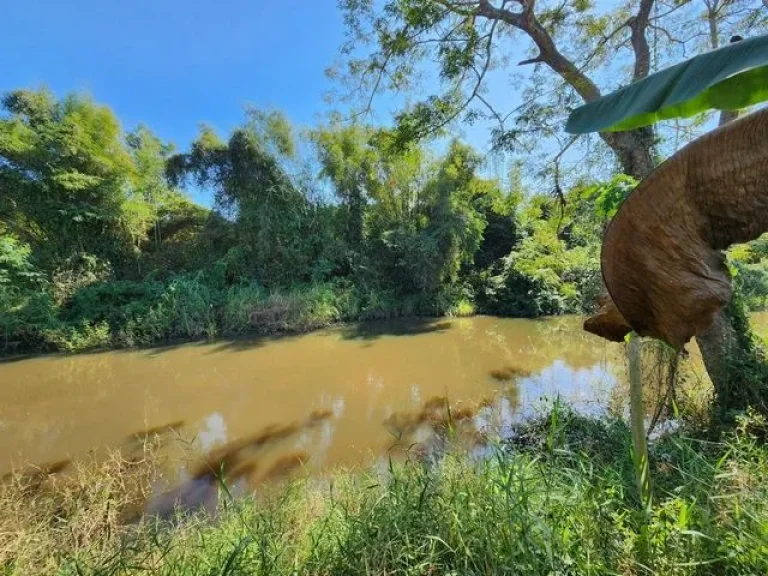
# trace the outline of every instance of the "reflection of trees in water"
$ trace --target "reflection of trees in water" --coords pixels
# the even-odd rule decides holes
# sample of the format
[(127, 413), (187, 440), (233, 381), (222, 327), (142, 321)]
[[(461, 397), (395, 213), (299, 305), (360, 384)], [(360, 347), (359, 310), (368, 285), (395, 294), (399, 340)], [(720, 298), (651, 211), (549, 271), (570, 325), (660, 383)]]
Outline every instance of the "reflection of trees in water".
[(489, 397), (476, 402), (461, 402), (451, 403), (446, 396), (434, 396), (424, 403), (419, 411), (394, 413), (383, 422), (394, 438), (386, 446), (388, 455), (399, 454), (424, 460), (433, 460), (439, 458), (447, 449), (472, 450), (487, 443), (489, 437), (500, 434), (503, 427), (509, 425), (511, 416), (515, 411), (517, 396), (513, 385), (506, 392), (493, 397)]
[(582, 319), (571, 317), (558, 317), (541, 319), (529, 323), (526, 340), (519, 350), (526, 356), (529, 363), (527, 366), (530, 371), (542, 370), (552, 364), (554, 360), (560, 360), (572, 367), (577, 369), (590, 368), (599, 362), (609, 360), (616, 347), (606, 343), (584, 332), (581, 328)]
[(277, 444), (291, 437), (295, 437), (306, 431), (314, 428), (333, 417), (333, 410), (320, 410), (311, 413), (309, 417), (302, 421), (285, 425), (270, 425), (258, 432), (227, 444), (210, 452), (203, 463), (192, 469), (192, 477), (200, 477), (210, 473), (217, 474), (232, 475), (239, 469), (243, 469), (243, 461), (255, 462), (263, 452)]
[[(462, 366), (472, 367), (475, 372), (482, 371), (510, 369), (521, 374), (534, 374), (546, 369), (559, 360), (575, 369), (586, 369), (601, 364), (615, 371), (621, 369), (623, 361), (620, 355), (621, 347), (604, 341), (581, 330), (582, 319), (578, 317), (562, 317), (535, 319), (514, 319), (478, 317), (455, 322), (457, 344), (455, 354)], [(500, 375), (491, 378), (501, 381), (510, 380)]]
[(306, 452), (300, 451), (284, 455), (269, 463), (266, 453), (290, 439), (297, 439), (304, 433), (330, 422), (334, 415), (333, 410), (319, 410), (313, 412), (302, 421), (284, 425), (270, 425), (255, 433), (222, 446), (210, 452), (202, 462), (190, 468), (189, 479), (176, 488), (154, 499), (148, 506), (148, 512), (162, 516), (170, 514), (175, 508), (190, 509), (215, 505), (218, 489), (222, 483), (239, 485), (240, 489), (283, 477), (302, 467), (311, 459)]
[(176, 432), (184, 426), (184, 421), (182, 420), (172, 422), (147, 428), (130, 435), (128, 441), (131, 442), (142, 442), (157, 436), (162, 436), (171, 432)]
[(340, 329), (342, 339), (351, 340), (373, 341), (380, 338), (404, 336), (417, 336), (426, 334), (444, 332), (453, 328), (454, 323), (450, 320), (420, 319), (410, 319), (384, 320), (357, 323), (353, 323)]
[(37, 483), (42, 482), (51, 475), (60, 473), (68, 469), (72, 464), (71, 459), (63, 459), (57, 461), (34, 465), (22, 470), (13, 470), (5, 474), (0, 478), (0, 482), (7, 482), (13, 479), (23, 479), (33, 487)]
[(519, 378), (530, 377), (530, 371), (520, 367), (514, 366), (504, 366), (503, 368), (495, 369), (489, 371), (489, 375), (495, 380), (501, 382), (508, 382), (513, 381)]

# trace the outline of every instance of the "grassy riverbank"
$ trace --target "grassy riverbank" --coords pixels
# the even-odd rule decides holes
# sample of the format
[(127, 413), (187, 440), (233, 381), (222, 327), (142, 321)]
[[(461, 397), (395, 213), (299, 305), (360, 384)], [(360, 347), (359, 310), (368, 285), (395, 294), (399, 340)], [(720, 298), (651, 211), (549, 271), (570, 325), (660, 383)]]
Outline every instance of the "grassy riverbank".
[(160, 345), (167, 342), (253, 334), (301, 333), (343, 322), (422, 316), (464, 316), (474, 314), (474, 305), (459, 292), (418, 295), (399, 295), (394, 291), (360, 288), (345, 282), (299, 285), (291, 289), (267, 290), (255, 283), (242, 282), (233, 286), (225, 286), (201, 274), (190, 277), (181, 277), (168, 282), (144, 282), (121, 281), (92, 286), (79, 290), (65, 308), (59, 310), (46, 294), (33, 294), (19, 300), (11, 313), (0, 317), (0, 330), (5, 336), (4, 346), (0, 343), (0, 351), (47, 351), (80, 352), (89, 350)]
[(628, 431), (622, 422), (593, 420), (561, 412), (533, 425), (512, 444), (498, 448), (489, 460), (478, 463), (453, 455), (432, 466), (416, 461), (393, 466), (388, 473), (337, 472), (327, 481), (298, 480), (250, 498), (232, 499), (222, 494), (217, 515), (193, 514), (163, 522), (151, 519), (129, 524), (153, 480), (150, 463), (85, 465), (68, 481), (55, 475), (43, 480), (20, 480), (4, 488), (0, 505), (0, 564), (3, 574), (488, 574), (765, 574), (768, 570), (768, 448), (755, 438), (761, 424), (744, 425), (718, 444), (674, 435), (652, 445), (655, 502), (647, 513), (639, 508), (628, 450)]

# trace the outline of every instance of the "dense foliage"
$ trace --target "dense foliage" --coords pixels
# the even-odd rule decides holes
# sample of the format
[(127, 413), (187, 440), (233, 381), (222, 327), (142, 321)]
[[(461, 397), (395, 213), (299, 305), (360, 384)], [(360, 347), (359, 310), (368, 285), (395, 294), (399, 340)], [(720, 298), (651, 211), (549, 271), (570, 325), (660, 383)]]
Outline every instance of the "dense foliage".
[[(20, 91), (5, 94), (0, 122), (0, 345), (4, 352), (148, 345), (167, 341), (247, 332), (304, 331), (343, 320), (482, 312), (523, 317), (589, 311), (599, 290), (599, 243), (604, 227), (635, 181), (621, 174), (605, 182), (577, 181), (559, 202), (548, 193), (525, 190), (514, 170), (507, 185), (483, 175), (483, 158), (456, 139), (439, 155), (426, 145), (399, 146), (396, 134), (382, 128), (334, 123), (311, 130), (298, 143), (289, 122), (279, 113), (248, 110), (244, 122), (225, 140), (205, 126), (188, 150), (178, 153), (144, 126), (125, 134), (110, 109), (74, 94), (58, 101), (49, 91)], [(739, 280), (748, 303), (761, 307), (766, 301), (768, 243), (761, 241), (733, 251)], [(185, 188), (209, 191), (214, 201), (210, 210), (190, 201)]]
[[(425, 146), (395, 147), (391, 131), (363, 126), (330, 124), (313, 130), (298, 144), (290, 125), (280, 113), (251, 110), (226, 141), (205, 126), (186, 152), (177, 153), (143, 125), (126, 135), (110, 109), (74, 94), (59, 101), (47, 91), (16, 91), (5, 94), (0, 122), (0, 323), (3, 350), (78, 350), (96, 347), (147, 345), (168, 340), (255, 331), (306, 330), (341, 320), (413, 315), (464, 314), (478, 310), (523, 317), (583, 310), (590, 305), (597, 281), (597, 240), (604, 221), (599, 215), (601, 185), (581, 186), (571, 191), (565, 209), (548, 197), (524, 192), (516, 178), (507, 190), (495, 179), (484, 178), (482, 157), (456, 140), (439, 156)], [(215, 203), (210, 210), (188, 200), (184, 187), (210, 191)]]

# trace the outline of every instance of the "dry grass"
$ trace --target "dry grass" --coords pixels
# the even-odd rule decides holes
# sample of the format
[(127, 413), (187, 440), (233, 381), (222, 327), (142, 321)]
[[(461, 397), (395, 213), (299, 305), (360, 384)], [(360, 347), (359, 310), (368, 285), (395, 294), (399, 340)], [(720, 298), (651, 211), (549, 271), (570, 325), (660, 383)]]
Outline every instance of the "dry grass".
[(53, 472), (49, 469), (30, 469), (12, 474), (0, 487), (0, 574), (55, 574), (68, 559), (75, 558), (87, 549), (89, 557), (106, 557), (116, 549), (123, 527), (139, 519), (158, 474), (151, 453), (151, 449), (148, 445), (139, 458), (125, 459), (118, 453), (110, 453), (106, 459), (91, 458), (83, 462), (68, 465), (62, 470)]

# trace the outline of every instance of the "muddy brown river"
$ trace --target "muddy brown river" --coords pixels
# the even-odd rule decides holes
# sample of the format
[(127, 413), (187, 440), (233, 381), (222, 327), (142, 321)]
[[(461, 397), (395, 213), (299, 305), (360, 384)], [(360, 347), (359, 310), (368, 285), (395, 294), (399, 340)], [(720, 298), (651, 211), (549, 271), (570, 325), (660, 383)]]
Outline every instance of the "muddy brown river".
[[(482, 317), (391, 322), (340, 327), (300, 336), (188, 344), (149, 350), (108, 352), (74, 356), (49, 356), (0, 363), (0, 475), (27, 464), (61, 467), (69, 461), (111, 448), (133, 451), (149, 437), (157, 438), (173, 483), (191, 482), (223, 467), (230, 478), (251, 486), (298, 468), (313, 473), (337, 466), (349, 467), (389, 457), (398, 451), (424, 449), (448, 428), (461, 430), (464, 443), (480, 442), (487, 432), (498, 433), (557, 396), (586, 412), (600, 412), (610, 403), (612, 392), (625, 376), (621, 347), (582, 332), (580, 318), (567, 317), (533, 320)], [(768, 313), (755, 317), (759, 330), (768, 329)]]

